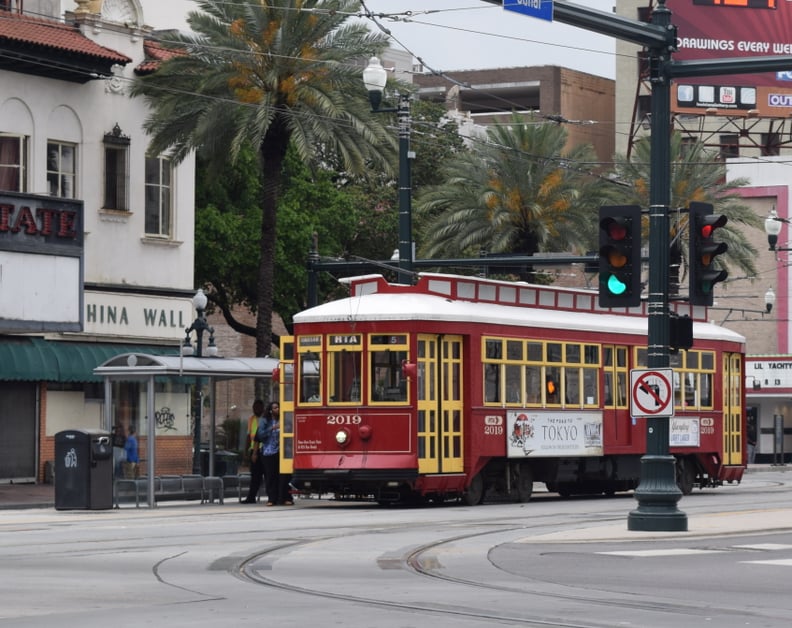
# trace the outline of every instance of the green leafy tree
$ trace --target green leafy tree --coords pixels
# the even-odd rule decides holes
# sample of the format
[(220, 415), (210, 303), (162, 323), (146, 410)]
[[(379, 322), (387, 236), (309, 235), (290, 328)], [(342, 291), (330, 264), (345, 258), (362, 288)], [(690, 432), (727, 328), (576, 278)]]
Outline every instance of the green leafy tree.
[(258, 200), (260, 196), (258, 157), (249, 145), (241, 149), (234, 165), (228, 164), (220, 170), (212, 169), (199, 151), (196, 166), (195, 255), (195, 277), (199, 284), (212, 286), (212, 304), (221, 310), (228, 324), (239, 333), (255, 335), (255, 329), (238, 322), (232, 312), (235, 305), (240, 304), (254, 312), (257, 304), (256, 290), (261, 217)]
[[(758, 253), (745, 236), (745, 227), (763, 228), (762, 219), (749, 207), (743, 203), (737, 189), (748, 184), (746, 179), (726, 180), (726, 166), (716, 153), (707, 149), (703, 143), (684, 142), (680, 133), (672, 133), (668, 152), (671, 163), (670, 237), (671, 293), (677, 293), (682, 269), (688, 265), (689, 215), (683, 211), (692, 202), (711, 203), (714, 207), (714, 213), (726, 215), (729, 223), (718, 231), (718, 240), (728, 243), (728, 251), (718, 258), (728, 266), (738, 268), (747, 275), (754, 276), (756, 272), (754, 261)], [(649, 206), (651, 143), (648, 137), (636, 143), (630, 160), (623, 156), (617, 156), (615, 173), (618, 180), (629, 185), (611, 188), (614, 203), (635, 204), (645, 208)]]
[(306, 164), (325, 153), (336, 154), (350, 172), (363, 172), (365, 168), (389, 170), (396, 141), (381, 119), (371, 115), (359, 68), (349, 63), (349, 59), (364, 59), (386, 47), (384, 35), (373, 33), (361, 21), (348, 19), (360, 8), (359, 0), (237, 0), (195, 0), (199, 10), (187, 16), (192, 34), (174, 34), (169, 37), (180, 52), (161, 64), (159, 70), (136, 81), (133, 92), (146, 98), (152, 111), (144, 126), (151, 136), (150, 153), (169, 153), (174, 160), (181, 160), (192, 151), (200, 149), (213, 169), (238, 158), (243, 145), (255, 146), (259, 168), (261, 218), (256, 293), (257, 300), (256, 349), (258, 356), (269, 354), (272, 341), (271, 320), (274, 302), (277, 211), (283, 180), (283, 167), (289, 145)]
[(482, 249), (492, 253), (530, 255), (538, 252), (561, 251), (584, 252), (607, 184), (589, 172), (588, 167), (597, 160), (590, 146), (578, 146), (566, 150), (567, 134), (563, 127), (514, 114), (509, 124), (489, 127), (486, 140), (475, 141), (469, 150), (456, 153), (441, 170), (442, 183), (426, 188), (418, 199), (418, 210), (426, 219), (424, 250), (425, 257), (477, 256)]

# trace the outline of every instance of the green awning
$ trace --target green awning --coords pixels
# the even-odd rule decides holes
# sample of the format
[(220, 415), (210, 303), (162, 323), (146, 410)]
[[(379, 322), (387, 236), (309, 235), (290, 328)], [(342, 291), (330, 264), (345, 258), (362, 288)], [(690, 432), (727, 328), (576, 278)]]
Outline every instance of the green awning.
[(66, 382), (101, 382), (103, 377), (94, 375), (93, 370), (115, 356), (126, 353), (144, 353), (154, 355), (179, 355), (177, 345), (150, 345), (53, 341), (35, 337), (5, 336), (0, 338), (0, 381), (43, 381)]

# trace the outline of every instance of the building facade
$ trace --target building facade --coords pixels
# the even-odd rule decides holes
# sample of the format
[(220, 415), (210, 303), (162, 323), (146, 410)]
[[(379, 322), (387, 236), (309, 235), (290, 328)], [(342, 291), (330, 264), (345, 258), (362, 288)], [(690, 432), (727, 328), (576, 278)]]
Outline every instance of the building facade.
[[(65, 429), (104, 429), (104, 385), (91, 371), (112, 356), (132, 350), (175, 354), (194, 316), (191, 300), (194, 290), (194, 157), (175, 164), (165, 155), (147, 155), (148, 141), (142, 126), (148, 113), (143, 99), (129, 97), (129, 86), (136, 76), (152, 70), (166, 54), (145, 22), (139, 0), (24, 0), (0, 0), (0, 230), (0, 265), (13, 272), (17, 282), (0, 281), (3, 305), (0, 309), (0, 482), (45, 480), (54, 454), (54, 434)], [(191, 420), (188, 390), (183, 385), (162, 391), (162, 404), (171, 417), (167, 425), (158, 421), (156, 434), (169, 437), (159, 444), (163, 471), (189, 469), (191, 454)], [(137, 429), (143, 447), (150, 431), (136, 383), (123, 383), (114, 392), (114, 422)]]
[(416, 74), (413, 79), (421, 99), (445, 103), (451, 117), (459, 123), (461, 134), (470, 133), (469, 128), (474, 125), (482, 127), (497, 123), (508, 123), (512, 112), (535, 115), (539, 118), (563, 123), (568, 133), (568, 146), (587, 144), (592, 145), (600, 162), (610, 163), (614, 152), (614, 81), (558, 66), (536, 66), (447, 72), (447, 76)]

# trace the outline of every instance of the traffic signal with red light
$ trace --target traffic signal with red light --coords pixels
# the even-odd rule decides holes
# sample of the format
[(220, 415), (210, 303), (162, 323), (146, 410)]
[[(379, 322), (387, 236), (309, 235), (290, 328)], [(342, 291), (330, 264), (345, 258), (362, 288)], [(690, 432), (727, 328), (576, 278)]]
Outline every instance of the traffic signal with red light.
[(728, 221), (726, 215), (713, 215), (713, 208), (712, 204), (692, 202), (689, 207), (689, 301), (691, 305), (700, 305), (709, 306), (713, 305), (714, 285), (728, 278), (728, 272), (715, 265), (715, 258), (728, 250), (728, 245), (724, 242), (716, 242), (715, 237), (717, 229), (724, 226)]
[(599, 303), (601, 307), (633, 307), (640, 304), (641, 296), (641, 210), (639, 206), (602, 206), (599, 211), (599, 244)]

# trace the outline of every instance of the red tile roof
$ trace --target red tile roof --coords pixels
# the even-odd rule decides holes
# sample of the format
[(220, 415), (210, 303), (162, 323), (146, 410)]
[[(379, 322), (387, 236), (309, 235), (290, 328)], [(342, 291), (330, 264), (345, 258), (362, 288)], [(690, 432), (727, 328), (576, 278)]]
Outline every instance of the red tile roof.
[(152, 40), (148, 39), (144, 41), (144, 49), (146, 60), (144, 61), (135, 68), (135, 72), (139, 74), (146, 74), (155, 71), (163, 61), (166, 61), (171, 58), (185, 53)]
[(0, 46), (7, 43), (24, 44), (98, 58), (117, 64), (125, 65), (131, 61), (129, 57), (113, 50), (99, 45), (83, 35), (76, 27), (49, 19), (33, 17), (5, 11), (0, 11)]

